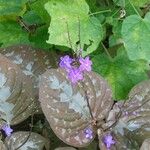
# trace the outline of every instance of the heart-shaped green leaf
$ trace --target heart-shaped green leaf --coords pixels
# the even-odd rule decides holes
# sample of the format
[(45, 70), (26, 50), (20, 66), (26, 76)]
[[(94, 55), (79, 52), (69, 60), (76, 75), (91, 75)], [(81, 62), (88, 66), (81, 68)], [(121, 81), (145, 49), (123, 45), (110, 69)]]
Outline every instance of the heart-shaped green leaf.
[[(80, 22), (80, 39), (81, 47), (84, 47), (84, 45), (88, 45), (87, 51), (83, 51), (84, 56), (89, 54), (95, 50), (96, 50), (101, 40), (103, 35), (102, 28), (100, 21), (95, 17), (89, 15), (89, 7), (86, 2), (85, 0), (77, 0), (79, 1), (74, 0), (70, 1), (70, 0), (52, 0), (47, 3), (46, 3), (45, 7), (51, 17), (51, 21), (49, 29), (49, 34), (50, 34), (49, 38), (47, 42), (51, 44), (59, 45), (64, 46), (71, 48), (75, 51), (77, 46), (76, 47), (76, 43), (79, 41), (79, 20)], [(72, 44), (72, 47), (69, 43), (68, 31), (70, 35), (70, 40)], [(68, 23), (68, 28), (67, 26)]]
[(132, 60), (143, 59), (149, 61), (150, 61), (150, 18), (150, 13), (147, 13), (144, 19), (136, 15), (132, 15), (128, 17), (123, 21), (122, 30), (122, 34), (124, 42), (124, 45), (128, 54), (129, 58)]

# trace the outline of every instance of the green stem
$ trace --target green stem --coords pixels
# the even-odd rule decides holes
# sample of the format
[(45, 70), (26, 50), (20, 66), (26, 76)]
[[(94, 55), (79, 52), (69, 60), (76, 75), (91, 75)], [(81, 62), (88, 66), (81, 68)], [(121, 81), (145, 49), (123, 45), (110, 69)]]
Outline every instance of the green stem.
[(105, 46), (101, 41), (101, 44), (103, 48), (108, 56), (111, 62), (113, 61), (113, 59)]
[(115, 16), (121, 9), (120, 7), (118, 10), (114, 12), (115, 13), (111, 15), (111, 17)]
[(108, 10), (98, 11), (99, 12), (90, 13), (89, 16), (99, 14), (108, 12), (112, 12), (111, 11), (109, 8)]
[(131, 5), (138, 16), (141, 17), (141, 16), (135, 7), (130, 0), (128, 0), (130, 4)]

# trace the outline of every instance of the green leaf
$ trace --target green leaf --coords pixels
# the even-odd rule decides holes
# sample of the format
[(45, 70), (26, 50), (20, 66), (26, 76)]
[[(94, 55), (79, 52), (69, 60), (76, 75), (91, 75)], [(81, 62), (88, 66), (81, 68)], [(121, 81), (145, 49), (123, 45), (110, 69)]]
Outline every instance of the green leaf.
[(149, 2), (150, 2), (149, 0), (113, 0), (116, 5), (123, 7), (125, 7), (125, 4), (126, 6), (129, 2), (129, 1), (134, 5), (138, 7), (142, 7), (143, 6)]
[(113, 97), (118, 100), (126, 98), (128, 93), (133, 86), (141, 81), (145, 79), (147, 79), (147, 75), (145, 71), (147, 66), (146, 67), (146, 63), (143, 61), (129, 61), (124, 49), (123, 48), (119, 48), (117, 56), (114, 58), (113, 62), (109, 60), (107, 56), (104, 54), (98, 55), (96, 56), (92, 59), (93, 63), (93, 70), (97, 72), (103, 76), (107, 79), (109, 83), (112, 88), (113, 92)]
[(144, 6), (144, 5), (149, 3), (150, 1), (150, 0), (131, 0), (132, 3), (136, 6), (140, 7)]
[(46, 44), (46, 40), (47, 40), (49, 35), (48, 34), (48, 30), (47, 26), (42, 26), (44, 27), (37, 28), (37, 29), (34, 34), (32, 34), (29, 38), (30, 41), (33, 46), (39, 48), (43, 49), (47, 49), (52, 47), (53, 46), (47, 43)]
[(44, 7), (45, 3), (49, 2), (47, 1), (49, 0), (36, 0), (35, 2), (31, 3), (30, 7), (31, 9), (31, 10), (35, 11), (44, 22), (49, 23), (50, 21), (50, 17), (48, 13), (47, 12)]
[(32, 11), (27, 11), (23, 16), (23, 20), (25, 23), (30, 25), (35, 24), (42, 24), (43, 23), (42, 20), (38, 15), (36, 11), (30, 10)]
[(26, 8), (25, 3), (29, 1), (27, 0), (0, 0), (0, 16), (9, 15), (13, 15), (17, 16), (22, 14), (22, 11), (26, 11), (24, 9)]
[(84, 56), (96, 50), (99, 44), (102, 39), (103, 34), (102, 33), (102, 28), (100, 22), (96, 17), (88, 15), (89, 11), (89, 7), (85, 1), (86, 0), (77, 0), (79, 1), (74, 0), (70, 1), (71, 0), (52, 0), (45, 4), (46, 11), (47, 10), (51, 17), (51, 23), (49, 29), (49, 35), (50, 33), (49, 39), (47, 42), (51, 44), (59, 45), (69, 47), (71, 48), (71, 45), (69, 43), (68, 33), (67, 29), (67, 25), (68, 23), (68, 28), (73, 49), (75, 52), (76, 46), (77, 48), (76, 44), (79, 40), (79, 35), (78, 37), (79, 31), (79, 19), (80, 21), (80, 33), (81, 43), (82, 49), (85, 45), (88, 46), (87, 50), (83, 52)]
[(121, 30), (122, 26), (122, 22), (113, 20), (113, 26), (112, 31), (114, 33), (110, 36), (109, 37), (109, 47), (114, 47), (112, 46), (118, 45), (123, 43), (122, 39)]
[(126, 0), (113, 0), (114, 3), (119, 6), (124, 7), (125, 7), (126, 2), (124, 1)]
[(143, 19), (136, 15), (132, 15), (126, 18), (123, 23), (122, 28), (122, 36), (124, 41), (124, 45), (128, 54), (129, 58), (132, 60), (143, 59), (149, 61), (150, 61), (150, 21), (149, 16), (150, 18), (150, 13), (148, 13), (145, 17), (144, 19)]
[(2, 47), (6, 47), (14, 44), (27, 44), (29, 43), (28, 39), (28, 35), (27, 32), (23, 31), (21, 27), (22, 26), (18, 26), (20, 25), (15, 22), (11, 21), (7, 22), (9, 21), (5, 22), (1, 22), (0, 25), (0, 43), (2, 43)]

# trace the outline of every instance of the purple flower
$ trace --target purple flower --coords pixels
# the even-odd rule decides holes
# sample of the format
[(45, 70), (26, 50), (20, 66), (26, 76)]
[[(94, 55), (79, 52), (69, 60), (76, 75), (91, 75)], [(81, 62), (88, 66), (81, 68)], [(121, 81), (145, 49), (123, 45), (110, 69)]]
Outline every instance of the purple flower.
[(70, 56), (66, 55), (66, 56), (60, 58), (60, 61), (59, 66), (62, 68), (66, 69), (67, 72), (70, 68), (71, 70), (72, 65), (71, 67), (71, 64), (73, 61), (72, 57), (71, 59)]
[(124, 116), (128, 116), (130, 114), (126, 111), (124, 112), (123, 113)]
[(102, 138), (103, 142), (107, 148), (108, 150), (112, 147), (111, 146), (115, 144), (116, 142), (117, 141), (113, 140), (113, 138), (111, 134), (106, 134), (105, 136), (104, 134), (103, 140)]
[(77, 68), (73, 68), (69, 71), (68, 76), (69, 80), (70, 79), (73, 84), (77, 83), (78, 81), (83, 79), (83, 75), (79, 69)]
[(14, 130), (10, 128), (10, 125), (6, 124), (2, 126), (2, 130), (4, 131), (7, 136), (10, 136), (13, 131)]
[(93, 133), (92, 129), (88, 128), (86, 130), (85, 128), (84, 134), (85, 132), (85, 136), (86, 138), (91, 140), (93, 137)]
[(80, 65), (79, 69), (82, 71), (89, 71), (87, 72), (91, 71), (91, 68), (92, 62), (88, 56), (85, 58), (80, 57), (79, 59)]

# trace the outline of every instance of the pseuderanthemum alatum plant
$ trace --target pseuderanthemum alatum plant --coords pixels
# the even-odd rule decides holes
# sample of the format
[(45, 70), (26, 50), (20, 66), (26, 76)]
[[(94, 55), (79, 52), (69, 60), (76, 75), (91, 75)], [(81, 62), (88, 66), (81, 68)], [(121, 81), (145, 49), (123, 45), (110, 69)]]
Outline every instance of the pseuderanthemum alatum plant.
[[(150, 116), (150, 81), (145, 81), (139, 84), (132, 89), (129, 95), (129, 99), (123, 102), (119, 102), (115, 103), (112, 98), (112, 92), (109, 86), (105, 80), (101, 76), (94, 72), (90, 71), (86, 71), (82, 74), (84, 78), (75, 83), (71, 80), (68, 75), (68, 69), (67, 69), (61, 65), (62, 68), (48, 70), (42, 75), (40, 83), (40, 100), (42, 109), (51, 127), (55, 133), (60, 139), (66, 143), (75, 147), (84, 147), (90, 144), (95, 138), (97, 136), (99, 140), (99, 146), (101, 150), (109, 149), (113, 150), (118, 149), (126, 149), (139, 148), (144, 139), (149, 137), (150, 133), (150, 122), (149, 124)], [(71, 65), (71, 69), (77, 68), (76, 66)], [(71, 60), (66, 62), (71, 64)], [(78, 65), (78, 70), (80, 68)]]

